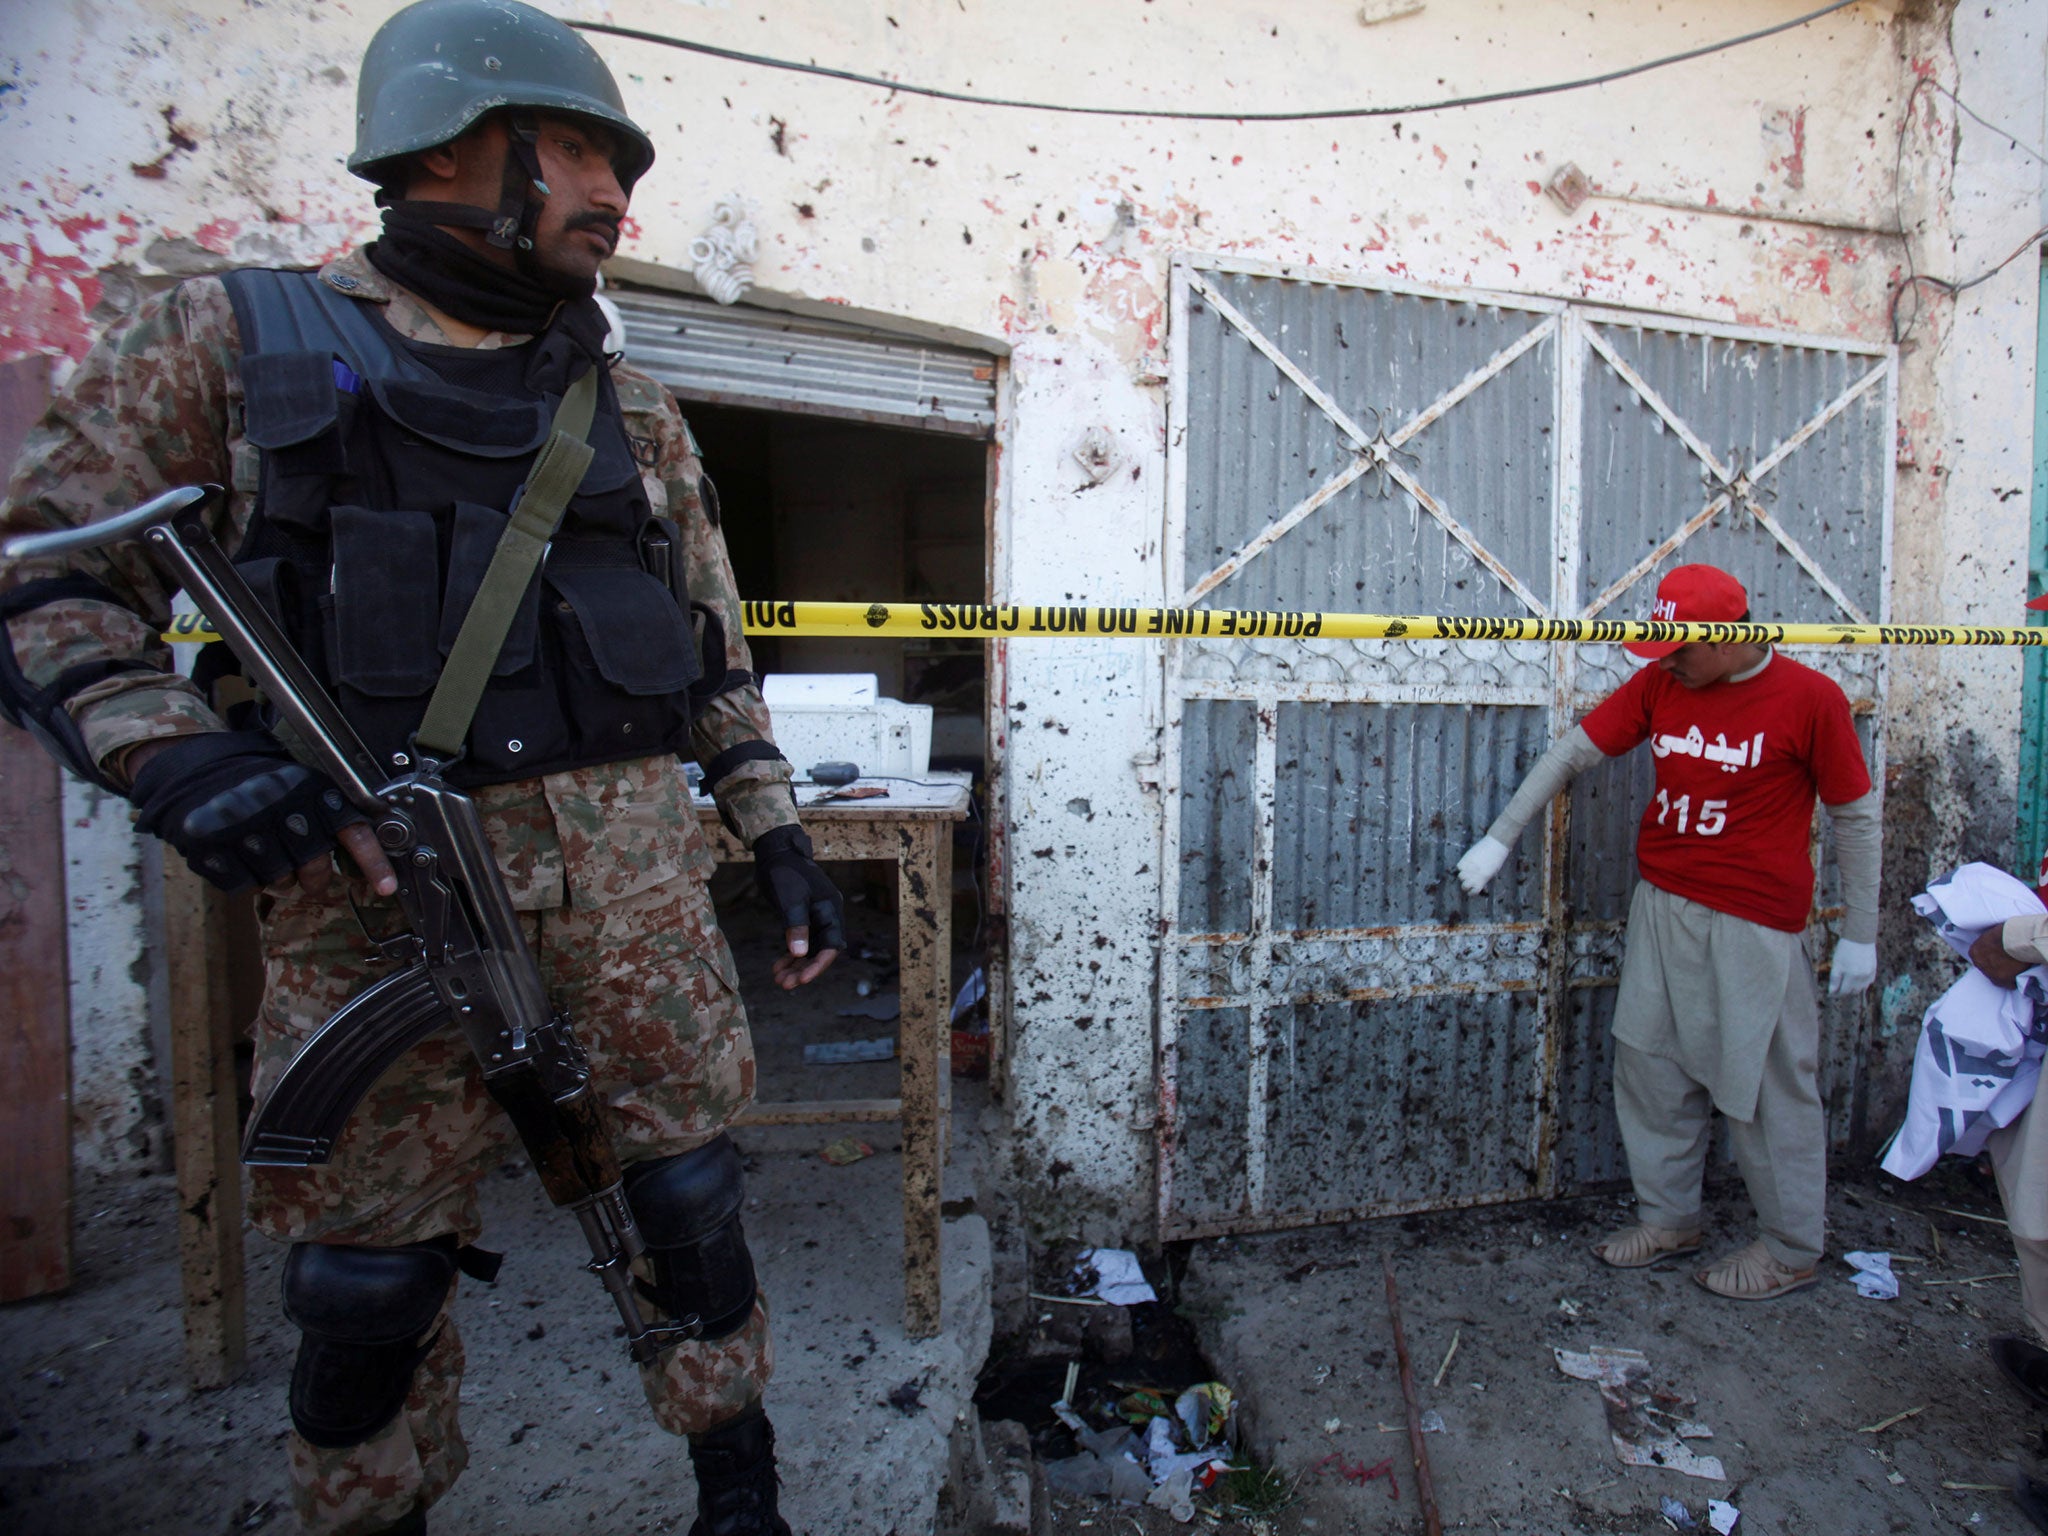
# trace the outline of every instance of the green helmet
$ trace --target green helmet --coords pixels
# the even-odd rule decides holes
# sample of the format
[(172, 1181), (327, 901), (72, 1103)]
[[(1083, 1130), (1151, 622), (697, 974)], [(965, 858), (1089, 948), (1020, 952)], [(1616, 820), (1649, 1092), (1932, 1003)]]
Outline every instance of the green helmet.
[(620, 144), (614, 170), (627, 191), (652, 163), (655, 151), (646, 133), (627, 115), (617, 84), (603, 60), (584, 38), (560, 21), (518, 0), (417, 0), (388, 19), (371, 39), (360, 69), (356, 144), (346, 163), (350, 172), (381, 183), (380, 170), (398, 158), (451, 142), (491, 111), (521, 108), (593, 119), (615, 132)]

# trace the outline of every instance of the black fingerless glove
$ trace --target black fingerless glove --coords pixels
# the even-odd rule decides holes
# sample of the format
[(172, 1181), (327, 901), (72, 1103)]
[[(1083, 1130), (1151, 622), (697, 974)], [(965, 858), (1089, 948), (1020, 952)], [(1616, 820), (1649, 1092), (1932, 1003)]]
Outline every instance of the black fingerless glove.
[(811, 953), (824, 949), (843, 950), (848, 947), (843, 922), (843, 897), (813, 858), (813, 844), (800, 825), (777, 826), (753, 841), (757, 886), (771, 907), (780, 915), (785, 928), (809, 927)]
[(335, 848), (340, 828), (365, 821), (327, 777), (295, 761), (274, 738), (263, 732), (215, 732), (183, 738), (150, 758), (134, 777), (130, 796), (138, 810), (137, 827), (169, 842), (202, 877), (229, 892), (272, 882)]

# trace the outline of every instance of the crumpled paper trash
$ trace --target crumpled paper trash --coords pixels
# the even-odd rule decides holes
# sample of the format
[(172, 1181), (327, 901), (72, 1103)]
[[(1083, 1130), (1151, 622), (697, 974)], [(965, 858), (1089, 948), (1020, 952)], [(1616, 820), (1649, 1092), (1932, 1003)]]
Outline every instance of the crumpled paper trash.
[(1092, 1267), (1097, 1280), (1092, 1290), (1083, 1292), (1115, 1305), (1130, 1306), (1157, 1301), (1156, 1293), (1145, 1279), (1137, 1257), (1128, 1250), (1098, 1248), (1081, 1251), (1076, 1273)]
[(1129, 1453), (1135, 1434), (1127, 1425), (1104, 1431), (1081, 1429), (1075, 1433), (1081, 1448), (1077, 1455), (1044, 1463), (1044, 1470), (1049, 1487), (1067, 1494), (1114, 1498), (1120, 1502), (1135, 1505), (1146, 1504), (1154, 1490), (1153, 1478)]
[(1634, 1349), (1597, 1346), (1584, 1353), (1553, 1348), (1557, 1366), (1566, 1376), (1599, 1384), (1611, 1437), (1618, 1459), (1625, 1465), (1657, 1467), (1708, 1480), (1726, 1481), (1723, 1462), (1717, 1457), (1698, 1454), (1683, 1441), (1713, 1437), (1709, 1426), (1679, 1416), (1676, 1410), (1691, 1406), (1694, 1399), (1650, 1387), (1648, 1356)]
[(1859, 1295), (1867, 1298), (1885, 1300), (1896, 1299), (1900, 1293), (1899, 1279), (1891, 1268), (1889, 1252), (1858, 1252), (1845, 1253), (1844, 1259), (1856, 1273), (1851, 1277)]

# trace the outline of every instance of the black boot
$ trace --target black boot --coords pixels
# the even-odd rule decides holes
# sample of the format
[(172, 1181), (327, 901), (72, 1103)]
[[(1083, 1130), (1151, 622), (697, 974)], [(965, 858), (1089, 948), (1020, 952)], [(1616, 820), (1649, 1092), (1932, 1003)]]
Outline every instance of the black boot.
[(778, 1479), (775, 1469), (773, 1431), (764, 1410), (758, 1406), (712, 1431), (689, 1436), (689, 1450), (699, 1487), (699, 1515), (688, 1536), (791, 1536), (790, 1528), (777, 1512)]

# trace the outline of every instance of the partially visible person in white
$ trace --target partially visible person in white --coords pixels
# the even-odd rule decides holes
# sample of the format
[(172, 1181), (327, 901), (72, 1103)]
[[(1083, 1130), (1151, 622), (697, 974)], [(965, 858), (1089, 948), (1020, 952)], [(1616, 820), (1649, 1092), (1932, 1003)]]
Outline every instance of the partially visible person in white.
[[(1985, 1149), (1991, 1158), (2019, 1266), (2022, 1310), (2034, 1338), (2011, 1334), (1993, 1336), (1989, 1345), (1993, 1360), (2010, 1381), (2038, 1409), (2048, 1409), (2048, 1309), (2048, 1111), (2041, 1110), (2039, 1094), (2012, 1123), (1990, 1134)], [(2048, 961), (2048, 915), (2024, 915), (1986, 929), (1971, 946), (1968, 957), (1977, 970), (2001, 987), (2015, 988), (2024, 971)], [(2048, 1485), (2022, 1474), (2015, 1489), (2015, 1498), (2037, 1527), (2048, 1532)], [(2048, 854), (2044, 854), (2038, 876), (2041, 889), (2048, 893)], [(2048, 609), (2048, 595), (2028, 602), (2030, 609)]]
[[(1984, 1147), (1991, 1158), (2019, 1266), (2022, 1311), (2034, 1337), (2003, 1333), (1990, 1339), (1989, 1350), (1999, 1369), (2036, 1408), (2048, 1409), (2048, 1300), (2048, 1112), (2042, 1111), (2039, 1094), (2012, 1123), (1991, 1133)], [(2048, 961), (2048, 915), (2026, 915), (1986, 929), (1970, 950), (1971, 963), (2001, 987), (2015, 987), (2022, 972)], [(2023, 1475), (2015, 1491), (2018, 1502), (2038, 1527), (2048, 1531), (2048, 1486)], [(2042, 880), (2048, 886), (2048, 858), (2043, 859)]]
[[(1996, 1130), (2012, 1123), (2030, 1104), (2039, 1081), (2043, 1051), (2036, 1029), (2037, 1004), (2044, 998), (2048, 972), (2017, 988), (1974, 969), (1965, 970), (1925, 1011), (1916, 1047), (1905, 1115), (1880, 1161), (1882, 1170), (1904, 1181), (1924, 1176), (1943, 1156), (1976, 1157)], [(1911, 899), (1914, 910), (1934, 924), (1936, 935), (1965, 959), (1984, 935), (2009, 920), (2048, 913), (2034, 888), (1992, 865), (1970, 862)]]
[[(1819, 1019), (1812, 969), (1801, 944), (1815, 889), (1808, 849), (1816, 797), (1829, 811), (1846, 910), (1830, 970), (1831, 995), (1862, 993), (1876, 977), (1879, 811), (1845, 695), (1832, 681), (1763, 645), (1641, 643), (1626, 648), (1654, 664), (1637, 673), (1540, 758), (1498, 819), (1456, 865), (1463, 889), (1476, 895), (1499, 871), (1524, 827), (1587, 766), (1647, 742), (1656, 758), (1656, 791), (1640, 822), (1636, 851), (1640, 879), (1632, 899), (1614, 1024), (1616, 1105), (1640, 1219), (1594, 1245), (1597, 1257), (1618, 1268), (1641, 1268), (1700, 1249), (1702, 1185), (1713, 1109), (1722, 1112), (1762, 1230), (1758, 1240), (1695, 1274), (1701, 1286), (1730, 1299), (1769, 1300), (1815, 1282), (1824, 1245), (1825, 1123), (1817, 1086)], [(1707, 564), (1675, 567), (1659, 584), (1654, 619), (1728, 623), (1748, 618), (1748, 593), (1731, 575)]]

